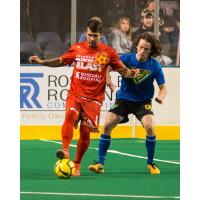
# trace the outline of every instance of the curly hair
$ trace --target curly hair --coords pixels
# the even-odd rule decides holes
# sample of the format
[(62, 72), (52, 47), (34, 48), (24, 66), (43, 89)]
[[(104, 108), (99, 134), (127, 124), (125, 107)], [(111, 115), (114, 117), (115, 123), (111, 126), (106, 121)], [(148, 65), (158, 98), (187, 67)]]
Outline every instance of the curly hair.
[(156, 36), (149, 32), (145, 32), (145, 33), (138, 35), (138, 36), (135, 40), (134, 42), (135, 46), (136, 47), (137, 47), (141, 39), (145, 40), (146, 41), (151, 44), (151, 52), (149, 56), (150, 57), (155, 57), (160, 55), (162, 51), (162, 47), (160, 42), (156, 37)]

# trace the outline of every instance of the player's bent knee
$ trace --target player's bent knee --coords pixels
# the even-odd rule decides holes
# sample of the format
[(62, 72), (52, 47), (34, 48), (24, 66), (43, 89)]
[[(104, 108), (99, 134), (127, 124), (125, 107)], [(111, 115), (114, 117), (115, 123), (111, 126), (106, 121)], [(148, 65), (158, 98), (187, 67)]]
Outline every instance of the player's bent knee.
[(142, 123), (147, 135), (149, 136), (153, 136), (155, 131), (154, 130), (153, 121), (151, 120), (144, 120), (146, 121), (142, 121), (144, 122)]
[(103, 130), (104, 134), (107, 134), (105, 133), (110, 134), (112, 130), (114, 127), (109, 124), (105, 124)]
[(108, 121), (110, 122), (105, 122), (104, 124), (104, 128), (103, 129), (104, 133), (111, 133), (111, 132), (118, 123), (115, 121)]
[(113, 129), (120, 121), (119, 117), (115, 114), (111, 112), (108, 112), (106, 118), (104, 125), (103, 131), (105, 134), (108, 133), (110, 134)]
[(147, 129), (151, 129), (153, 127), (153, 123), (150, 121), (143, 123), (144, 128)]

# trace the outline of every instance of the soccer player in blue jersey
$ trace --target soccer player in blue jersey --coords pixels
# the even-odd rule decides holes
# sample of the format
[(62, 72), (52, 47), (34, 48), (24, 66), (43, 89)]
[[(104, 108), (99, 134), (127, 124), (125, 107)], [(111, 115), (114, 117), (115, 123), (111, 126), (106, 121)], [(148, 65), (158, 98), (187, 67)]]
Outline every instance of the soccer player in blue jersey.
[(154, 87), (153, 83), (155, 79), (159, 87), (159, 91), (155, 99), (156, 103), (162, 104), (167, 92), (164, 75), (161, 67), (160, 63), (156, 61), (153, 57), (158, 56), (161, 52), (161, 47), (160, 43), (155, 36), (150, 33), (145, 33), (138, 36), (135, 43), (136, 47), (136, 53), (132, 53), (124, 55), (120, 57), (123, 63), (130, 68), (139, 68), (141, 74), (137, 78), (133, 79), (129, 79), (122, 77), (121, 87), (117, 93), (116, 98), (116, 102), (109, 111), (106, 116), (103, 131), (101, 135), (99, 143), (98, 159), (99, 160), (89, 166), (89, 170), (93, 171), (97, 173), (104, 173), (104, 164), (107, 151), (110, 145), (111, 139), (111, 133), (113, 129), (117, 124), (127, 122), (129, 114), (134, 114), (143, 126), (146, 132), (146, 136), (147, 162), (147, 166), (151, 174), (160, 174), (160, 171), (158, 167), (154, 162), (154, 156), (156, 140), (156, 136), (154, 128), (154, 118), (152, 109), (152, 101), (154, 94)]

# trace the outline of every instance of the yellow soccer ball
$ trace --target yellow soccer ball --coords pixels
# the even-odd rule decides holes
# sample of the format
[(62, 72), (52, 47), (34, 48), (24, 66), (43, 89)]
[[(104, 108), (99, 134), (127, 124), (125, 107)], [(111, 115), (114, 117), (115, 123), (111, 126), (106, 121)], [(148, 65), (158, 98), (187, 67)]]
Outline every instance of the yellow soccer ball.
[(68, 179), (69, 178), (74, 175), (75, 169), (74, 162), (68, 159), (61, 159), (57, 161), (54, 166), (54, 172), (57, 177), (62, 178)]

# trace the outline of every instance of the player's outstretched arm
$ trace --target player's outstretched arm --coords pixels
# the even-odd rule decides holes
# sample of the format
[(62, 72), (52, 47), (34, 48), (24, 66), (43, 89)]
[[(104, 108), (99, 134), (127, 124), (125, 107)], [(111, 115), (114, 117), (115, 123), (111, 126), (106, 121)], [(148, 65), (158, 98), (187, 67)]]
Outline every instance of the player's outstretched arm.
[(140, 71), (139, 69), (134, 69), (136, 68), (129, 70), (131, 69), (129, 69), (124, 65), (125, 66), (121, 69), (117, 71), (123, 76), (127, 78), (136, 78), (138, 75)]
[(155, 99), (156, 102), (160, 104), (162, 104), (165, 97), (166, 97), (167, 93), (167, 91), (166, 84), (161, 84), (163, 85), (159, 85), (159, 91), (157, 97)]
[(37, 56), (32, 56), (29, 58), (29, 62), (32, 63), (40, 64), (51, 67), (57, 67), (64, 66), (64, 64), (60, 61), (59, 57), (47, 60), (43, 60), (41, 59)]

